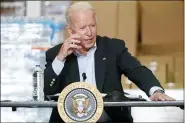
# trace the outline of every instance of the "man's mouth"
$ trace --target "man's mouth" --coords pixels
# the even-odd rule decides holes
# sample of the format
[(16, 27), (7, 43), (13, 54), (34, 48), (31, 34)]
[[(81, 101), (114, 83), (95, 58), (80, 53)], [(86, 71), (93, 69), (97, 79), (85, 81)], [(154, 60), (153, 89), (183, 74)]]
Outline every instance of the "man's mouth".
[(85, 43), (90, 44), (92, 41), (92, 39), (88, 39), (90, 40), (86, 40)]
[(87, 42), (90, 42), (94, 39), (92, 38), (84, 40)]

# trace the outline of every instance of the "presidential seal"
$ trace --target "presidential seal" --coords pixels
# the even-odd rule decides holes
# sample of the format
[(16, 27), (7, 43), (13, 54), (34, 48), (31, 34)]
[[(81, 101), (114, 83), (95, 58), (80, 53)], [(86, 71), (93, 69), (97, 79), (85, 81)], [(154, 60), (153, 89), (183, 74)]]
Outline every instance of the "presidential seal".
[(101, 93), (92, 85), (86, 82), (75, 82), (69, 85), (65, 88), (63, 90), (60, 94), (58, 100), (57, 106), (60, 117), (62, 118), (64, 122), (97, 122), (100, 117), (102, 114), (104, 105), (103, 104), (103, 99)]

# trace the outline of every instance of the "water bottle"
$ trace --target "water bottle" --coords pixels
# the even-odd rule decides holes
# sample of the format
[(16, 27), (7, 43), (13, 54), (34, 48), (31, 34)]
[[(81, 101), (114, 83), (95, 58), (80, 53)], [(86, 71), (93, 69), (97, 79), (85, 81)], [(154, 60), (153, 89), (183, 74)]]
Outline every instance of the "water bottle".
[(32, 95), (33, 93), (32, 97), (33, 101), (44, 101), (44, 90), (43, 92), (44, 85), (43, 72), (40, 66), (41, 65), (36, 65), (36, 66), (33, 73), (33, 91)]

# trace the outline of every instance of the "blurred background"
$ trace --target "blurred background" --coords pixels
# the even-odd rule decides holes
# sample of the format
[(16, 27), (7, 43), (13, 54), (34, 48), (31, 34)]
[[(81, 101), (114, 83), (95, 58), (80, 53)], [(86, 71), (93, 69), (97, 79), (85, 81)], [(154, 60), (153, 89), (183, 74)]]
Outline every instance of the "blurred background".
[[(148, 67), (156, 76), (165, 89), (167, 94), (179, 100), (183, 100), (184, 80), (184, 0), (180, 0), (178, 1), (90, 1), (96, 10), (98, 18), (98, 35), (112, 37), (121, 39), (125, 41), (130, 53), (137, 58), (140, 62)], [(6, 2), (1, 2), (1, 100), (5, 100), (24, 101), (31, 100), (32, 88), (32, 73), (36, 64), (40, 64), (43, 70), (45, 63), (45, 51), (51, 47), (62, 42), (67, 36), (65, 28), (65, 12), (67, 8), (74, 1), (10, 1)], [(134, 107), (132, 111), (134, 122), (183, 122), (183, 110), (176, 107), (152, 107), (148, 108)], [(47, 122), (50, 116), (51, 109), (33, 109), (19, 108), (16, 112), (12, 112), (10, 108), (1, 108), (1, 121), (4, 122), (40, 122), (38, 121)], [(122, 78), (122, 84), (125, 91), (135, 95), (141, 95), (147, 99), (149, 98), (123, 75)], [(10, 120), (10, 114), (12, 118)]]

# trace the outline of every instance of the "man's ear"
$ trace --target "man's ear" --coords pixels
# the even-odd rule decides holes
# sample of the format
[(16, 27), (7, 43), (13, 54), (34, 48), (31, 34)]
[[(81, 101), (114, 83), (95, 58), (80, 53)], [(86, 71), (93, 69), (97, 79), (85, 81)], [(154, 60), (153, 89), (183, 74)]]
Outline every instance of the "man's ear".
[(72, 30), (70, 26), (69, 25), (68, 23), (66, 26), (66, 29), (69, 35), (72, 35)]

